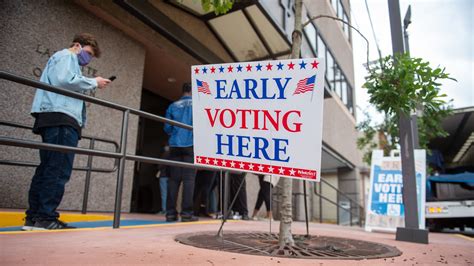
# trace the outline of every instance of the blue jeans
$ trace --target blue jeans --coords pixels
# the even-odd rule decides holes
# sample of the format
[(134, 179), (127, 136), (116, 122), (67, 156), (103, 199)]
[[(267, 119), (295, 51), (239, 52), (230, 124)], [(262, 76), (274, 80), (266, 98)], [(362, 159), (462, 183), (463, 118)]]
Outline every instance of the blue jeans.
[[(40, 150), (40, 164), (37, 168), (31, 182), (28, 201), (29, 203), (29, 209), (26, 211), (27, 219), (38, 220), (54, 220), (58, 218), (59, 214), (56, 210), (61, 202), (64, 193), (65, 185), (69, 180), (71, 175), (74, 158), (74, 153), (70, 152), (68, 153), (46, 150)], [(43, 143), (55, 144), (76, 147), (78, 143), (78, 134), (76, 130), (69, 126), (58, 126), (56, 127), (49, 127), (41, 128), (40, 131)]]
[[(196, 170), (188, 168), (174, 167), (170, 167), (170, 168), (170, 176), (168, 180), (168, 187), (166, 215), (168, 217), (172, 217), (178, 214), (176, 207), (179, 187), (182, 182), (183, 185), (181, 216), (193, 216), (193, 199), (195, 180)], [(172, 160), (193, 163), (194, 157), (192, 145), (191, 147), (171, 147), (169, 160)]]
[(168, 181), (168, 177), (160, 177), (159, 180), (160, 187), (161, 201), (161, 208), (162, 206), (161, 212), (166, 212), (166, 207), (167, 193)]

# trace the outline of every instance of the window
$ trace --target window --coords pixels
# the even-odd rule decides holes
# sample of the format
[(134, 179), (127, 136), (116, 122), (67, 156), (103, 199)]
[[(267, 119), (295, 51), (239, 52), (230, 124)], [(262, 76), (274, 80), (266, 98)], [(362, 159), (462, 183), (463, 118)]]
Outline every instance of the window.
[(343, 103), (347, 106), (348, 102), (347, 95), (347, 89), (348, 85), (346, 80), (344, 76), (342, 74), (341, 79), (341, 99)]
[(307, 37), (304, 37), (302, 40), (301, 54), (302, 58), (309, 58), (314, 57), (314, 50), (310, 45)]
[(337, 16), (338, 10), (338, 4), (339, 0), (332, 0), (331, 3), (332, 1), (332, 5)]
[(332, 55), (328, 50), (327, 54), (327, 58), (326, 77), (329, 84), (331, 90), (334, 90), (334, 84), (333, 86), (334, 78), (334, 69), (335, 65), (334, 64), (334, 60)]
[[(302, 42), (302, 49), (301, 54), (303, 58), (312, 57), (315, 55), (319, 58), (324, 58), (326, 67), (325, 79), (326, 81), (327, 89), (335, 92), (333, 96), (340, 98), (351, 114), (354, 114), (352, 98), (352, 88), (342, 70), (337, 63), (335, 59), (327, 47), (326, 44), (322, 38), (318, 33), (317, 27), (311, 23), (306, 26), (304, 32), (304, 36)], [(347, 24), (343, 29), (346, 35), (349, 36)], [(343, 12), (345, 20), (349, 19)]]
[(340, 98), (342, 99), (341, 85), (342, 81), (342, 74), (340, 69), (336, 63), (334, 65), (334, 75), (335, 73), (333, 89)]
[[(351, 23), (349, 21), (349, 18), (346, 12), (342, 3), (342, 0), (331, 0), (331, 3), (337, 17), (343, 21), (347, 23)], [(351, 41), (350, 38), (350, 29), (348, 25), (340, 21), (337, 21), (337, 22), (341, 27), (345, 35), (349, 42)]]
[[(343, 29), (346, 36), (350, 43), (351, 40), (350, 37), (350, 29), (348, 25), (347, 24), (343, 24)], [(350, 24), (349, 19), (346, 13), (344, 11), (344, 15), (343, 19), (345, 22)]]
[(338, 6), (337, 15), (340, 19), (343, 19), (344, 10), (342, 4), (340, 0), (338, 0), (337, 3)]
[(314, 51), (316, 51), (316, 35), (316, 30), (315, 26), (311, 23), (304, 27), (305, 33), (308, 39), (309, 43)]
[(318, 42), (316, 53), (318, 57), (326, 57), (326, 46), (324, 42), (320, 36), (319, 35), (317, 36)]

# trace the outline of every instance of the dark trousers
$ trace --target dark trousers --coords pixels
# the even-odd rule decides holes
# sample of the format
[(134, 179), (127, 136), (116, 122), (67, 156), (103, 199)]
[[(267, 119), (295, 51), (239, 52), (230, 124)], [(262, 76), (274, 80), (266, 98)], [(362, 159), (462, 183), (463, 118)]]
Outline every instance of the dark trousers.
[[(230, 181), (230, 193), (231, 197), (229, 200), (229, 205), (236, 194), (238, 195), (237, 196), (236, 200), (232, 209), (233, 211), (237, 212), (241, 215), (248, 215), (247, 199), (246, 188), (245, 173), (239, 174), (230, 173), (229, 175)], [(243, 181), (242, 187), (239, 193), (237, 194), (238, 189), (240, 185)]]
[[(166, 216), (176, 216), (177, 214), (176, 205), (180, 183), (183, 182), (182, 207), (181, 216), (189, 216), (193, 215), (193, 199), (195, 180), (196, 170), (191, 168), (170, 167), (170, 176), (168, 182), (167, 212)], [(170, 147), (170, 160), (180, 161), (184, 162), (193, 163), (194, 160), (193, 147)]]
[(260, 189), (258, 193), (257, 202), (256, 200), (255, 210), (260, 210), (261, 207), (263, 202), (265, 202), (265, 206), (267, 211), (271, 211), (271, 198), (270, 194), (271, 190), (271, 183), (267, 182), (264, 181), (264, 179), (263, 175), (259, 175), (258, 177), (259, 179)]
[[(27, 219), (38, 220), (53, 220), (59, 218), (59, 213), (55, 211), (60, 204), (64, 194), (65, 184), (69, 181), (72, 170), (74, 158), (74, 153), (71, 152), (67, 153), (45, 150), (40, 150), (40, 165), (37, 167), (30, 186), (28, 199), (29, 207), (26, 213)], [(40, 133), (43, 143), (55, 144), (76, 147), (78, 143), (78, 133), (73, 127), (67, 126), (58, 126), (56, 127), (46, 127), (40, 129)]]
[[(195, 215), (203, 214), (208, 216), (209, 212), (207, 207), (209, 200), (209, 195), (215, 181), (217, 173), (213, 171), (205, 170), (199, 170), (196, 175), (195, 187), (194, 194), (194, 211)], [(201, 205), (205, 206), (204, 213), (200, 213), (201, 211)]]

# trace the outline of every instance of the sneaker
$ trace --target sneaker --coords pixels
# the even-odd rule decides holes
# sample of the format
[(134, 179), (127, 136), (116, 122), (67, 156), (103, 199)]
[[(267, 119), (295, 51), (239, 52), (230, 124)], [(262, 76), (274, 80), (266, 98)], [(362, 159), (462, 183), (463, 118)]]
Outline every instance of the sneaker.
[(234, 214), (229, 217), (232, 217), (233, 220), (241, 220), (242, 218), (242, 216), (238, 214), (240, 213), (236, 212)]
[(190, 216), (181, 216), (181, 221), (184, 222), (192, 222), (197, 221), (200, 219), (197, 217), (192, 215)]
[(21, 230), (24, 231), (32, 231), (34, 227), (35, 223), (33, 219), (27, 218), (25, 218), (25, 223)]
[(243, 214), (245, 215), (242, 215), (241, 219), (244, 220), (250, 220), (250, 218), (247, 214)]
[(167, 214), (166, 218), (166, 222), (176, 222), (178, 220), (177, 216), (173, 215), (168, 216)]
[(68, 224), (63, 222), (58, 219), (54, 220), (37, 220), (35, 223), (33, 228), (32, 229), (33, 231), (48, 230), (68, 229), (74, 229), (77, 227), (69, 226)]

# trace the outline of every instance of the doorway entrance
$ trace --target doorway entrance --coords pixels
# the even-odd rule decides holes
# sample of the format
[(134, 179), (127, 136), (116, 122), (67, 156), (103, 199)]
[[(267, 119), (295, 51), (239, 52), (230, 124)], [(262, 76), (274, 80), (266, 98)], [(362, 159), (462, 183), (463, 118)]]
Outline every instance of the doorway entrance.
[[(136, 162), (135, 165), (133, 187), (132, 191), (131, 212), (150, 213), (156, 213), (162, 211), (160, 187), (159, 180), (156, 175), (158, 169), (156, 165), (146, 163)], [(161, 157), (164, 147), (168, 140), (168, 136), (163, 129), (164, 123), (158, 122), (148, 119), (140, 118), (139, 123), (136, 154), (142, 156), (157, 157)], [(164, 117), (167, 109), (171, 101), (152, 92), (144, 88), (142, 93), (140, 110)]]

